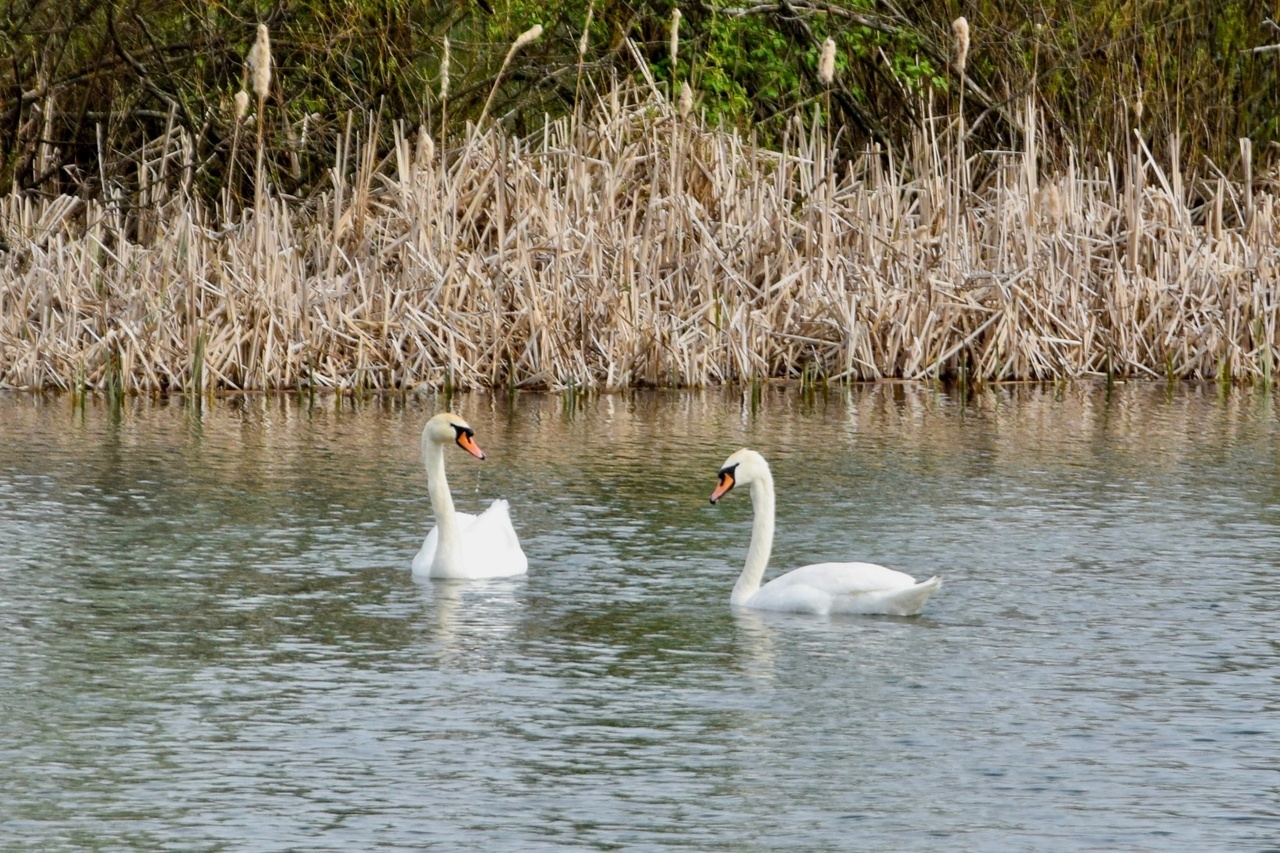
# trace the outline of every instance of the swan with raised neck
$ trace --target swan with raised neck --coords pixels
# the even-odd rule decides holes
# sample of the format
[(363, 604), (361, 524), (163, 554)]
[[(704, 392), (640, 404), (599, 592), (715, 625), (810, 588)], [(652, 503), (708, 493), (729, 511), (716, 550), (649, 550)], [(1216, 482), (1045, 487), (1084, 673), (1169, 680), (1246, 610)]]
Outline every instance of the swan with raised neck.
[(428, 482), (428, 492), (436, 521), (436, 528), (429, 533), (413, 563), (414, 573), (435, 578), (490, 578), (524, 574), (527, 570), (527, 561), (510, 520), (508, 504), (505, 500), (497, 500), (479, 516), (456, 512), (445, 474), (445, 447), (453, 443), (481, 461), (487, 457), (475, 441), (475, 431), (465, 420), (455, 414), (447, 412), (432, 417), (424, 427), (421, 438), (421, 451)]

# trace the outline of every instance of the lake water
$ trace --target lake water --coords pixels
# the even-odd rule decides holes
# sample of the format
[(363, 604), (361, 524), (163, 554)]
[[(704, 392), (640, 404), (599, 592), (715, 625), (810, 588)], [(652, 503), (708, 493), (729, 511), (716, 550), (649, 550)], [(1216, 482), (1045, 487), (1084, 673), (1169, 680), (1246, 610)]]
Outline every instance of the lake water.
[[(449, 450), (448, 471), (458, 508), (474, 511), (507, 496), (531, 566), (527, 578), (467, 584), (414, 581), (408, 565), (432, 522), (416, 440), (437, 399), (228, 398), (195, 410), (177, 400), (74, 407), (70, 397), (0, 396), (0, 847), (16, 850), (833, 850), (1280, 850), (1280, 421), (1271, 395), (1198, 386), (1004, 387), (962, 400), (922, 386), (883, 385), (806, 398), (796, 389), (767, 389), (756, 405), (740, 392), (641, 393), (568, 402), (560, 396), (459, 396), (452, 405), (474, 425), (487, 462)], [(771, 572), (824, 559), (867, 559), (945, 583), (918, 618), (735, 615), (727, 599), (745, 554), (752, 509), (745, 493), (708, 505), (719, 463), (743, 444), (770, 458), (779, 492), (778, 533)]]

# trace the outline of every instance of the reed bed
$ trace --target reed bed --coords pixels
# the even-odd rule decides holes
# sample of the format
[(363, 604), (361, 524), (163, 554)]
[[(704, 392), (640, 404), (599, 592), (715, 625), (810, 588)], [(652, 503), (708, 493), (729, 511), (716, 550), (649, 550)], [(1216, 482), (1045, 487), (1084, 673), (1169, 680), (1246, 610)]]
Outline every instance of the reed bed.
[(138, 153), (139, 198), (0, 198), (0, 383), (8, 387), (152, 392), (251, 389), (575, 388), (686, 387), (777, 378), (824, 380), (955, 378), (972, 382), (1109, 376), (1271, 381), (1280, 340), (1280, 242), (1274, 185), (1189, 175), (1175, 162), (1161, 166), (1139, 136), (1130, 150), (1042, 175), (1036, 140), (1039, 123), (1033, 103), (1024, 105), (1021, 150), (964, 153), (943, 118), (925, 125), (905, 158), (874, 149), (837, 168), (824, 127), (796, 118), (781, 151), (764, 150), (733, 134), (706, 129), (651, 86), (609, 92), (585, 118), (548, 121), (539, 134), (522, 140), (489, 125), (447, 145), (369, 117), (349, 120), (335, 147), (329, 186), (311, 199), (290, 200), (263, 188), (251, 208), (208, 202), (191, 190), (192, 146), (178, 128)]

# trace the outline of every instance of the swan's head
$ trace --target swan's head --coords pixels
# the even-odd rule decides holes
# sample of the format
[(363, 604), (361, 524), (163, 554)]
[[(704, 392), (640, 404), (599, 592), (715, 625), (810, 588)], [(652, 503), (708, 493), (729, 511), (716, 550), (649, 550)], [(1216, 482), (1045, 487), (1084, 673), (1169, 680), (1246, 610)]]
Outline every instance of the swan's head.
[(427, 422), (422, 435), (423, 443), (431, 442), (440, 445), (454, 443), (478, 459), (485, 460), (485, 455), (474, 441), (475, 430), (464, 420), (455, 414), (446, 412), (436, 415)]
[(758, 479), (769, 476), (769, 466), (763, 457), (753, 450), (741, 449), (728, 457), (718, 472), (719, 481), (710, 498), (712, 505), (737, 485), (747, 485)]

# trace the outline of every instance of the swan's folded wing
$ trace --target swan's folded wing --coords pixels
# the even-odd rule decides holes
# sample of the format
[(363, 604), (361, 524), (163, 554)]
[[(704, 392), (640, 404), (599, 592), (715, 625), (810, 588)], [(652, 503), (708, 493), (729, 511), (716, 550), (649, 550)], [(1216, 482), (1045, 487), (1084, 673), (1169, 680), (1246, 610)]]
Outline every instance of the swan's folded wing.
[(907, 588), (916, 584), (915, 580), (905, 573), (870, 563), (853, 562), (849, 563), (824, 563), (805, 566), (784, 574), (767, 585), (782, 588), (794, 585), (804, 585), (818, 588), (833, 596), (865, 594)]
[(820, 613), (863, 613), (909, 615), (917, 613), (941, 582), (936, 576), (920, 583), (904, 573), (867, 563), (826, 563), (802, 567), (783, 575), (761, 588), (750, 600), (750, 606), (765, 609)]
[(504, 575), (524, 573), (527, 569), (527, 559), (521, 548), (516, 532), (511, 521), (508, 502), (500, 498), (478, 516), (469, 516), (469, 523), (460, 524), (468, 564), (479, 567), (483, 571)]

